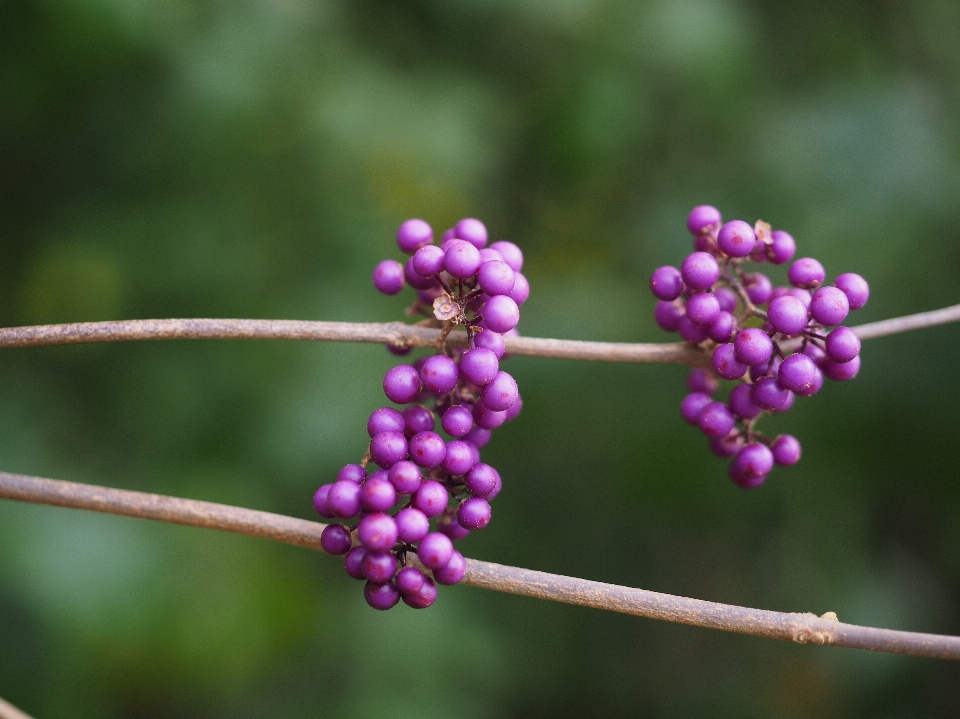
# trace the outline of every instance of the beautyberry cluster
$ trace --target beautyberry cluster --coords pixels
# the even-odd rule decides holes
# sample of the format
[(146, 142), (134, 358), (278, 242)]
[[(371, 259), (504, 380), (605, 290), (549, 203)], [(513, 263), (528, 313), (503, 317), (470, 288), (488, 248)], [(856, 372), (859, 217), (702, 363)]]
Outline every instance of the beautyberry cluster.
[[(413, 608), (427, 608), (437, 599), (437, 584), (455, 584), (463, 578), (467, 563), (452, 543), (487, 525), (491, 518), (490, 501), (501, 491), (502, 481), (497, 470), (481, 461), (480, 451), (489, 441), (492, 430), (519, 415), (522, 404), (515, 379), (499, 368), (504, 354), (504, 335), (516, 334), (520, 306), (529, 296), (529, 284), (520, 271), (524, 260), (520, 248), (504, 240), (487, 246), (487, 229), (479, 220), (467, 218), (445, 233), (437, 246), (430, 225), (416, 218), (402, 223), (396, 236), (400, 250), (411, 256), (405, 263), (384, 259), (373, 272), (373, 285), (381, 292), (394, 296), (408, 283), (417, 290), (417, 299), (407, 313), (428, 315), (422, 323), (441, 329), (437, 353), (388, 370), (382, 385), (388, 400), (406, 408), (382, 407), (372, 413), (367, 424), (370, 448), (359, 464), (347, 464), (339, 473), (335, 482), (321, 486), (314, 495), (314, 506), (321, 516), (350, 521), (329, 525), (320, 536), (323, 548), (331, 554), (344, 554), (347, 574), (366, 581), (364, 597), (373, 608), (387, 610), (402, 600)], [(448, 349), (445, 337), (458, 325), (466, 329), (468, 349)], [(408, 563), (408, 553), (415, 553), (429, 574)], [(408, 354), (410, 347), (387, 346), (395, 354)], [(437, 417), (443, 434), (437, 433)]]
[[(649, 284), (658, 300), (654, 314), (659, 327), (711, 352), (712, 371), (696, 368), (690, 373), (687, 384), (690, 392), (681, 403), (682, 417), (705, 434), (715, 455), (731, 459), (729, 475), (739, 487), (750, 488), (763, 484), (774, 465), (794, 465), (801, 457), (800, 441), (788, 434), (770, 440), (755, 430), (760, 414), (788, 411), (797, 396), (806, 397), (819, 392), (825, 377), (838, 381), (853, 379), (860, 368), (860, 341), (854, 330), (841, 325), (850, 311), (863, 307), (870, 293), (866, 280), (854, 273), (839, 274), (832, 287), (825, 285), (825, 268), (814, 258), (800, 258), (791, 263), (787, 274), (790, 286), (774, 286), (762, 272), (745, 272), (745, 261), (782, 265), (792, 261), (796, 248), (793, 236), (758, 220), (753, 226), (739, 219), (723, 223), (720, 212), (712, 206), (698, 206), (690, 212), (686, 225), (694, 237), (694, 250), (679, 267), (663, 266), (654, 271)], [(717, 378), (739, 381), (725, 402), (712, 398), (720, 386)]]

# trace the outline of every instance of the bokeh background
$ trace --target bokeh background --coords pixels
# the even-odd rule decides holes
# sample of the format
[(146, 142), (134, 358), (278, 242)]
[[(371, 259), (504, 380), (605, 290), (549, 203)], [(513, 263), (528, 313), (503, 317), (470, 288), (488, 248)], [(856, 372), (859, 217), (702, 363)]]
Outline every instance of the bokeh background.
[[(652, 322), (649, 272), (690, 252), (684, 217), (694, 204), (715, 203), (728, 218), (764, 219), (796, 236), (802, 254), (821, 258), (830, 274), (858, 271), (872, 283), (872, 300), (854, 319), (865, 322), (960, 302), (960, 5), (951, 0), (780, 2), (736, 0), (390, 2), (386, 0), (4, 0), (0, 5), (0, 324), (12, 325), (152, 317), (238, 317), (376, 321), (400, 319), (412, 296), (379, 297), (368, 278), (378, 260), (400, 256), (392, 238), (401, 220), (422, 216), (440, 232), (465, 215), (483, 218), (493, 235), (521, 245), (533, 291), (519, 328), (526, 335), (620, 341), (668, 341)], [(40, 718), (237, 717), (954, 717), (960, 704), (960, 671), (955, 664), (836, 649), (801, 647), (463, 588), (446, 588), (431, 610), (370, 610), (336, 558), (260, 540), (3, 500), (0, 504), (0, 695)], [(678, 417), (686, 370), (672, 366), (612, 365), (517, 357), (508, 361), (526, 399), (522, 417), (498, 432), (484, 455), (506, 478), (490, 527), (461, 543), (467, 556), (700, 598), (786, 611), (836, 611), (845, 622), (960, 634), (959, 330), (955, 325), (868, 342), (857, 380), (833, 385), (765, 426), (801, 437), (805, 458), (751, 493), (734, 488), (700, 436)], [(313, 489), (363, 454), (367, 413), (385, 403), (379, 384), (394, 358), (376, 345), (202, 341), (14, 349), (0, 352), (0, 469), (223, 502), (311, 518)]]

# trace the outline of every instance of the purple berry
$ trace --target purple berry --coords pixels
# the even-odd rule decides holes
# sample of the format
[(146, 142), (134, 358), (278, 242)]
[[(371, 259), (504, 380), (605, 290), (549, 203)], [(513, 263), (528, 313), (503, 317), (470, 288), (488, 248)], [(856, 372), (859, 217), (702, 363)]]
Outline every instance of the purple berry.
[(363, 546), (356, 546), (349, 550), (345, 556), (344, 563), (347, 574), (354, 579), (365, 579), (362, 569), (362, 561), (368, 551)]
[(855, 331), (847, 327), (841, 326), (832, 330), (827, 336), (825, 346), (826, 357), (832, 362), (840, 364), (852, 361), (859, 353), (861, 345), (860, 340)]
[(773, 289), (772, 285), (768, 277), (760, 272), (747, 274), (744, 280), (744, 286), (751, 302), (755, 305), (762, 305), (770, 301)]
[(846, 381), (854, 378), (857, 374), (859, 370), (861, 362), (859, 355), (847, 362), (840, 363), (829, 360), (823, 363), (822, 368), (824, 374), (831, 379), (835, 381)]
[(418, 542), (429, 533), (430, 526), (428, 516), (422, 511), (414, 507), (407, 507), (400, 510), (395, 517), (399, 540), (408, 543), (414, 543)]
[(404, 278), (408, 284), (415, 289), (421, 291), (435, 290), (439, 286), (435, 277), (424, 277), (415, 270), (414, 265), (414, 258), (412, 257), (407, 260), (404, 266), (403, 272)]
[(708, 437), (713, 438), (724, 437), (732, 430), (737, 420), (723, 402), (712, 402), (703, 409), (698, 419), (698, 425), (702, 432)]
[(435, 517), (439, 515), (447, 505), (448, 497), (446, 488), (438, 482), (433, 480), (426, 480), (421, 485), (411, 499), (413, 507), (420, 510), (429, 518)]
[(360, 510), (360, 486), (350, 481), (338, 481), (333, 484), (328, 492), (327, 503), (330, 511), (336, 518), (350, 518), (356, 516)]
[(443, 569), (434, 571), (433, 575), (436, 582), (443, 585), (452, 585), (461, 581), (465, 574), (466, 568), (466, 561), (462, 554), (454, 549), (447, 564)]
[(352, 542), (350, 531), (342, 524), (332, 524), (325, 527), (321, 534), (321, 545), (324, 551), (330, 554), (337, 555), (341, 555), (345, 554), (350, 550)]
[(437, 597), (438, 591), (436, 585), (428, 577), (419, 590), (415, 593), (402, 594), (401, 597), (405, 604), (415, 609), (423, 609), (432, 605)]
[(364, 588), (364, 597), (369, 606), (378, 610), (388, 610), (397, 604), (401, 597), (399, 590), (391, 583), (381, 583), (367, 582)]
[(443, 469), (453, 475), (466, 475), (478, 461), (474, 454), (475, 446), (464, 440), (453, 440), (447, 444), (446, 455), (443, 462)]
[(457, 365), (452, 359), (444, 355), (438, 354), (430, 357), (424, 362), (420, 370), (420, 379), (424, 389), (435, 394), (446, 394), (454, 389), (459, 379), (459, 373)]
[(529, 298), (530, 290), (529, 282), (523, 274), (519, 272), (514, 272), (515, 279), (514, 286), (507, 296), (511, 298), (518, 306), (523, 304)]
[(789, 288), (786, 294), (794, 297), (800, 300), (809, 311), (810, 306), (812, 302), (812, 295), (808, 290), (800, 288)]
[(777, 380), (782, 388), (803, 395), (813, 387), (816, 381), (816, 377), (819, 371), (815, 363), (807, 355), (800, 353), (795, 353), (786, 358), (781, 364), (778, 371)]
[(484, 247), (488, 240), (488, 234), (487, 229), (484, 224), (480, 220), (472, 218), (466, 218), (459, 221), (454, 228), (455, 237), (468, 242), (478, 250)]
[(691, 234), (695, 235), (699, 235), (719, 227), (722, 220), (721, 213), (717, 208), (707, 205), (703, 205), (693, 208), (689, 214), (686, 221), (687, 227)]
[(741, 433), (736, 431), (732, 431), (724, 437), (712, 438), (709, 440), (710, 448), (714, 455), (725, 458), (734, 456), (744, 444), (744, 439)]
[[(499, 361), (495, 353), (489, 349), (475, 348), (465, 352), (461, 358), (459, 370), (465, 380), (470, 383), (481, 387), (488, 384), (496, 377), (499, 370)], [(483, 331), (481, 336), (487, 332)]]
[(774, 329), (786, 335), (796, 335), (803, 331), (809, 320), (809, 315), (806, 307), (802, 301), (790, 295), (785, 295), (771, 300), (768, 311), (768, 320)]
[(383, 388), (387, 398), (398, 404), (405, 404), (413, 401), (422, 392), (422, 387), (419, 374), (413, 366), (407, 364), (403, 364), (394, 367), (386, 373), (383, 383)]
[(498, 241), (491, 244), (490, 248), (499, 252), (502, 256), (504, 261), (516, 272), (521, 272), (523, 265), (523, 254), (519, 247), (513, 243), (508, 241)]
[(394, 518), (382, 512), (376, 512), (365, 516), (360, 520), (357, 530), (358, 538), (363, 546), (370, 550), (379, 550), (384, 551), (390, 549), (396, 544), (398, 536), (397, 524)]
[(416, 491), (420, 487), (422, 480), (422, 476), (421, 469), (413, 462), (407, 460), (403, 460), (396, 463), (389, 468), (388, 473), (388, 479), (398, 493), (403, 494), (411, 494)]
[(427, 245), (417, 250), (413, 256), (411, 262), (412, 269), (420, 276), (425, 278), (429, 278), (439, 273), (443, 268), (444, 251), (436, 245)]
[(485, 499), (477, 497), (472, 497), (461, 502), (457, 511), (457, 520), (460, 525), (469, 530), (479, 530), (487, 526), (491, 518), (491, 508), (489, 503)]
[(732, 313), (734, 313), (737, 307), (738, 301), (736, 293), (730, 289), (725, 287), (719, 287), (714, 290), (713, 294), (717, 298), (721, 311)]
[(684, 317), (684, 310), (676, 305), (672, 302), (664, 301), (660, 301), (655, 305), (654, 317), (656, 324), (662, 329), (668, 332), (677, 332), (680, 322)]
[(762, 409), (771, 411), (779, 409), (789, 399), (789, 391), (781, 387), (775, 378), (771, 377), (764, 377), (755, 383), (751, 392), (751, 399), (753, 403)]
[(767, 257), (772, 264), (781, 265), (791, 260), (795, 253), (796, 249), (796, 245), (793, 237), (787, 232), (780, 230), (776, 230), (771, 233), (771, 242), (767, 249)]
[(706, 406), (714, 400), (707, 394), (699, 392), (693, 392), (685, 397), (682, 401), (680, 407), (682, 416), (685, 422), (692, 425), (698, 425), (698, 421), (700, 414)]
[(483, 317), (485, 325), (492, 330), (502, 334), (510, 331), (518, 324), (520, 316), (519, 308), (514, 300), (504, 295), (498, 295), (488, 300), (485, 304), (483, 310)]
[(698, 344), (707, 339), (709, 328), (701, 326), (696, 324), (684, 315), (680, 320), (678, 328), (678, 332), (683, 339), (693, 344)]
[(460, 525), (457, 519), (457, 514), (455, 509), (451, 507), (447, 507), (437, 519), (437, 530), (449, 537), (453, 541), (457, 541), (469, 535), (469, 530)]
[(511, 375), (503, 371), (498, 371), (494, 378), (481, 389), (481, 400), (488, 409), (495, 411), (504, 411), (510, 408), (516, 401), (519, 395), (516, 382)]
[(729, 475), (734, 484), (743, 489), (749, 489), (757, 487), (764, 483), (767, 479), (767, 475), (763, 475), (756, 477), (750, 476), (742, 471), (734, 460), (729, 467)]
[(441, 436), (431, 431), (423, 431), (411, 438), (409, 445), (409, 455), (411, 460), (419, 466), (428, 469), (434, 468), (443, 462), (446, 452), (446, 444)]
[(371, 550), (366, 553), (361, 562), (361, 570), (364, 576), (373, 583), (385, 583), (390, 581), (396, 572), (398, 565), (396, 557), (390, 551), (380, 550)]
[(728, 399), (728, 404), (731, 411), (736, 417), (742, 420), (747, 420), (752, 419), (761, 413), (762, 409), (755, 404), (752, 399), (752, 389), (751, 385), (744, 383), (740, 383), (732, 390)]
[(397, 243), (400, 250), (406, 254), (414, 254), (420, 246), (428, 245), (433, 242), (433, 231), (430, 225), (422, 219), (410, 219), (401, 224), (397, 232)]
[(710, 292), (701, 292), (694, 295), (688, 299), (686, 306), (686, 316), (694, 323), (700, 326), (707, 327), (716, 319), (720, 312), (719, 302)]
[(790, 435), (779, 435), (774, 441), (771, 448), (776, 465), (787, 466), (795, 464), (801, 459), (801, 446), (799, 441), (794, 437)]
[(724, 224), (720, 229), (717, 236), (717, 243), (720, 250), (731, 257), (745, 257), (752, 252), (756, 244), (756, 235), (752, 226), (742, 220), (733, 220)]
[(426, 576), (416, 567), (408, 566), (403, 568), (397, 573), (395, 582), (398, 589), (404, 594), (414, 594), (420, 590), (426, 580)]
[(818, 367), (827, 359), (826, 351), (812, 342), (808, 342), (803, 350), (803, 353), (810, 357)]
[(731, 380), (739, 379), (747, 372), (748, 366), (740, 362), (736, 358), (736, 354), (734, 345), (730, 343), (725, 343), (717, 346), (712, 355), (712, 365), (715, 371), (721, 378)]
[(374, 270), (372, 277), (373, 284), (377, 290), (386, 295), (396, 295), (403, 289), (404, 283), (404, 267), (398, 261), (388, 259), (379, 263)]
[(689, 374), (687, 380), (687, 387), (692, 392), (700, 392), (711, 396), (719, 387), (719, 383), (715, 377), (702, 368), (693, 368)]
[(695, 290), (705, 290), (709, 288), (719, 279), (720, 269), (716, 259), (711, 255), (705, 252), (694, 252), (686, 257), (681, 266), (681, 274), (686, 285)]
[(499, 474), (495, 468), (483, 463), (477, 463), (473, 467), (465, 476), (465, 485), (468, 491), (475, 497), (486, 498), (495, 487), (499, 478)]
[(826, 286), (818, 288), (811, 299), (810, 313), (815, 321), (825, 326), (832, 326), (839, 325), (847, 316), (850, 310), (849, 301), (845, 293), (836, 287)]
[(492, 433), (490, 429), (479, 427), (475, 427), (462, 438), (463, 440), (468, 442), (478, 448), (482, 448), (488, 444)]
[(737, 454), (733, 463), (736, 467), (738, 474), (753, 478), (757, 478), (767, 475), (773, 467), (774, 459), (771, 450), (764, 445), (757, 442), (745, 444)]
[(385, 477), (371, 477), (361, 486), (360, 499), (362, 508), (369, 511), (382, 512), (391, 508), (397, 502), (397, 491), (391, 482)]
[(507, 411), (495, 411), (488, 408), (482, 402), (478, 402), (474, 405), (473, 416), (473, 420), (477, 427), (488, 430), (492, 430), (503, 425), (508, 420)]
[(734, 337), (737, 330), (736, 320), (730, 312), (724, 311), (720, 311), (707, 329), (709, 338), (716, 342), (721, 343), (730, 342)]
[(383, 407), (374, 411), (370, 416), (367, 425), (367, 429), (368, 433), (371, 438), (380, 433), (386, 431), (404, 432), (405, 426), (405, 421), (403, 415), (396, 409), (389, 407)]
[(502, 334), (493, 331), (489, 329), (484, 329), (474, 336), (473, 344), (475, 349), (486, 349), (492, 351), (498, 359), (502, 358), (505, 352), (505, 345)]
[(683, 280), (680, 272), (677, 268), (670, 266), (664, 266), (657, 269), (652, 273), (650, 281), (650, 288), (655, 297), (664, 301), (671, 301), (679, 297), (683, 290)]
[(477, 274), (479, 287), (487, 294), (491, 296), (500, 295), (509, 295), (514, 288), (516, 278), (514, 272), (505, 262), (494, 260), (481, 264)]
[[(432, 412), (421, 405), (414, 405), (404, 409), (403, 414), (405, 426), (404, 431), (405, 436), (409, 438), (420, 432), (433, 430), (435, 426), (435, 419)], [(424, 372), (421, 366), (421, 377)]]
[(334, 518), (335, 516), (329, 506), (328, 501), (328, 497), (332, 484), (324, 484), (317, 489), (314, 495), (313, 501), (316, 512), (321, 516), (327, 518)]
[(806, 289), (815, 289), (821, 285), (825, 277), (825, 271), (821, 263), (812, 258), (802, 258), (793, 262), (788, 271), (788, 278), (790, 282), (794, 287)]
[(476, 274), (481, 264), (479, 249), (467, 241), (457, 241), (449, 244), (444, 251), (443, 268), (453, 277), (463, 279), (470, 277)]
[(473, 416), (470, 410), (466, 407), (462, 405), (454, 405), (447, 409), (441, 419), (441, 426), (446, 433), (454, 437), (462, 437), (468, 433), (473, 427)]
[(371, 459), (382, 468), (388, 468), (400, 461), (408, 458), (409, 447), (406, 437), (400, 432), (387, 431), (379, 433), (371, 440), (370, 447)]
[(367, 477), (367, 472), (360, 464), (347, 464), (338, 472), (337, 481), (352, 481), (360, 485)]
[(424, 566), (435, 571), (443, 569), (449, 563), (454, 549), (451, 541), (445, 534), (435, 532), (427, 535), (419, 544), (417, 554)]
[(845, 273), (838, 276), (834, 284), (838, 288), (846, 294), (849, 302), (849, 306), (851, 310), (859, 309), (865, 305), (869, 297), (869, 286), (865, 279), (859, 275), (854, 273)]
[(773, 352), (773, 343), (769, 336), (762, 330), (758, 328), (749, 328), (739, 332), (734, 340), (735, 356), (738, 361), (749, 366), (759, 365), (769, 362)]

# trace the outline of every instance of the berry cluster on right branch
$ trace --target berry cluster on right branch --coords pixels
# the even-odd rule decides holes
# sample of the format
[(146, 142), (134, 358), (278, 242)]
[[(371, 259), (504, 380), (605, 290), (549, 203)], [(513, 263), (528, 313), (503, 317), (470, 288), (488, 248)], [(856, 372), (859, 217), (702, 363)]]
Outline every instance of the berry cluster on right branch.
[[(690, 392), (680, 404), (684, 420), (698, 427), (709, 439), (711, 450), (720, 457), (733, 458), (728, 468), (732, 482), (745, 489), (763, 484), (774, 465), (791, 465), (800, 460), (801, 448), (797, 438), (784, 434), (771, 439), (757, 431), (756, 423), (761, 414), (788, 411), (797, 396), (811, 396), (821, 389), (825, 376), (838, 382), (854, 378), (860, 369), (860, 341), (854, 330), (841, 325), (849, 313), (864, 306), (869, 296), (868, 283), (854, 272), (839, 275), (832, 286), (823, 285), (826, 275), (821, 262), (807, 257), (793, 261), (788, 270), (789, 286), (774, 286), (764, 273), (744, 271), (745, 261), (782, 265), (791, 261), (797, 249), (792, 235), (758, 220), (753, 226), (739, 219), (723, 223), (720, 211), (704, 204), (691, 210), (686, 226), (693, 235), (695, 251), (686, 257), (680, 267), (664, 266), (654, 271), (649, 284), (658, 301), (654, 313), (657, 324), (666, 331), (679, 333), (684, 340), (712, 351), (712, 370), (692, 369), (687, 382)], [(719, 388), (718, 378), (738, 381), (725, 403), (712, 398)]]

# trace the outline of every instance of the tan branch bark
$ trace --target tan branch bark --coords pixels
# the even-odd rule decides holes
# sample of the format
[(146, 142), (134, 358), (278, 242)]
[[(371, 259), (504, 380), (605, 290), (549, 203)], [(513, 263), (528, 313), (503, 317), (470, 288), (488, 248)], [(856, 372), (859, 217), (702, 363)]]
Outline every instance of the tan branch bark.
[[(829, 645), (944, 659), (960, 659), (960, 637), (908, 632), (840, 623), (834, 616), (767, 611), (698, 600), (468, 559), (464, 584), (509, 593), (713, 629), (801, 643)], [(213, 503), (0, 472), (0, 497), (11, 499), (83, 509), (239, 533), (322, 551), (319, 538), (325, 524), (275, 514)]]

